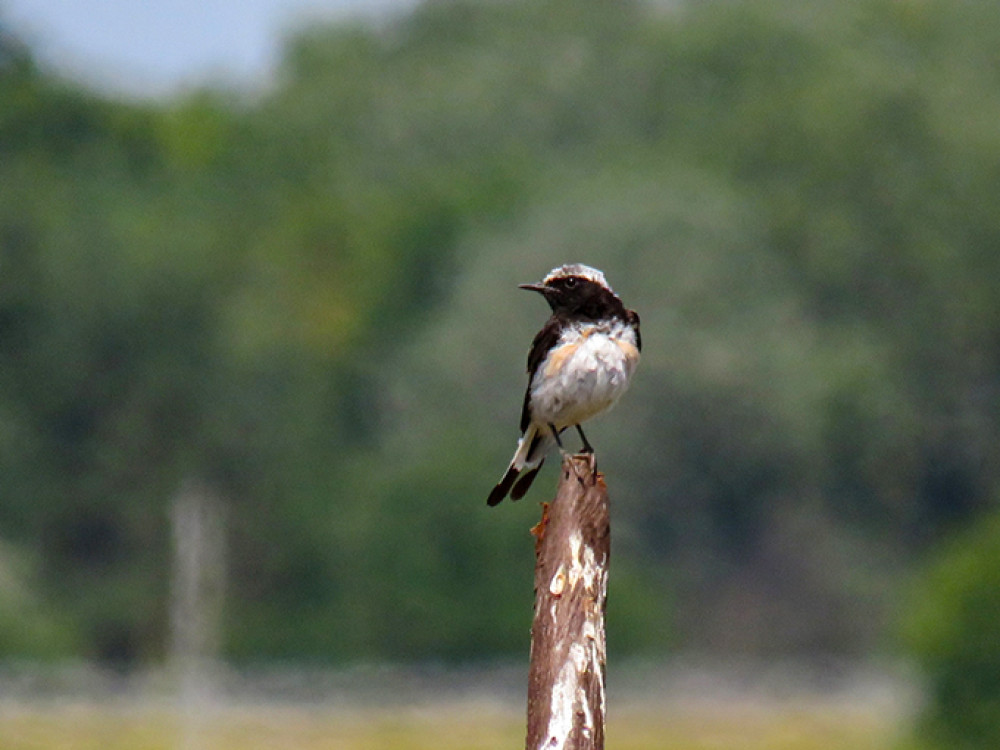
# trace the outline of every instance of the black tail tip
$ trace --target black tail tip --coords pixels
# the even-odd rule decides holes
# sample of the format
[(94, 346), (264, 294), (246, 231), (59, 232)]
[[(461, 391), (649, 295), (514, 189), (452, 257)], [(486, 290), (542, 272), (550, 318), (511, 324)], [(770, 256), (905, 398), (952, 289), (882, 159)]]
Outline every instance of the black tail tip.
[(505, 488), (498, 484), (490, 493), (487, 500), (487, 505), (492, 507), (500, 503), (506, 496), (507, 492)]
[(500, 503), (509, 493), (519, 473), (517, 469), (510, 467), (504, 476), (491, 492), (487, 500), (487, 505), (491, 507)]
[(520, 499), (525, 495), (539, 471), (542, 464), (540, 463), (536, 467), (532, 469), (517, 481), (510, 493), (511, 499), (515, 501)]

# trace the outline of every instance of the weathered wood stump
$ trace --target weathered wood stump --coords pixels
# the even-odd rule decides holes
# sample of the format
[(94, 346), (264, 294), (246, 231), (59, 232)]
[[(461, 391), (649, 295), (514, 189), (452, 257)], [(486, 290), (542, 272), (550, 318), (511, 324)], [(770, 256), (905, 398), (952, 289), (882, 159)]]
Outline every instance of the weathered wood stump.
[(543, 518), (533, 530), (536, 540), (535, 605), (531, 635), (526, 750), (603, 750), (606, 703), (605, 680), (606, 641), (605, 636), (605, 614), (610, 546), (610, 528), (607, 489), (602, 476), (597, 473), (594, 454), (564, 456), (556, 499), (543, 507)]

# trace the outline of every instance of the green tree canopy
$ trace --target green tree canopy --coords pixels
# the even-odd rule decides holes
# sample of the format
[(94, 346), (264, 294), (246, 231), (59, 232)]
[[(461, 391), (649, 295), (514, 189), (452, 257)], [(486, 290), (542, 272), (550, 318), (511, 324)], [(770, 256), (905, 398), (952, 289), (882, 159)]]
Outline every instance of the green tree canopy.
[(611, 599), (612, 648), (661, 650), (673, 644), (736, 650), (866, 650), (880, 643), (897, 579), (943, 531), (991, 506), (1000, 478), (998, 244), (997, 11), (988, 6), (932, 0), (861, 0), (834, 8), (819, 2), (647, 4), (551, 1), (502, 3), (432, 2), (379, 26), (340, 22), (291, 35), (272, 83), (252, 96), (205, 89), (158, 102), (123, 102), (83, 89), (40, 68), (21, 44), (0, 36), (0, 529), (54, 650), (125, 660), (157, 658), (166, 639), (169, 500), (191, 477), (210, 484), (230, 508), (230, 578), (224, 650), (236, 658), (455, 658), (521, 652), (529, 618), (531, 502), (487, 512), (482, 500), (513, 449), (525, 349), (545, 313), (513, 288), (568, 260), (597, 264), (643, 319), (646, 350), (634, 391), (594, 432), (615, 501), (616, 570)]

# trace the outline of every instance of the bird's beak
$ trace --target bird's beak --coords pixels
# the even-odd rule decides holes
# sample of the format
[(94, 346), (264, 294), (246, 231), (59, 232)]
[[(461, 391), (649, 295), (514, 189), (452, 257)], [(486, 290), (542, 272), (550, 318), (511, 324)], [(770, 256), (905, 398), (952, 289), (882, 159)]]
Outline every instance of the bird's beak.
[(534, 291), (541, 293), (544, 295), (548, 292), (551, 291), (549, 287), (539, 283), (531, 283), (527, 284), (523, 284), (519, 285), (519, 288), (522, 289)]

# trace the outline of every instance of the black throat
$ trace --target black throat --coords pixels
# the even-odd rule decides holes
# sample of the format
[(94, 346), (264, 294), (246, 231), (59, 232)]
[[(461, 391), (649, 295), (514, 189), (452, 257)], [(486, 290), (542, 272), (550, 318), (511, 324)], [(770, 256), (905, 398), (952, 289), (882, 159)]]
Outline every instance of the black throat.
[(557, 293), (546, 295), (555, 316), (568, 321), (599, 321), (617, 319), (625, 321), (627, 316), (625, 307), (619, 298), (607, 288), (588, 279), (575, 276), (575, 281), (570, 287), (562, 283), (557, 289)]

